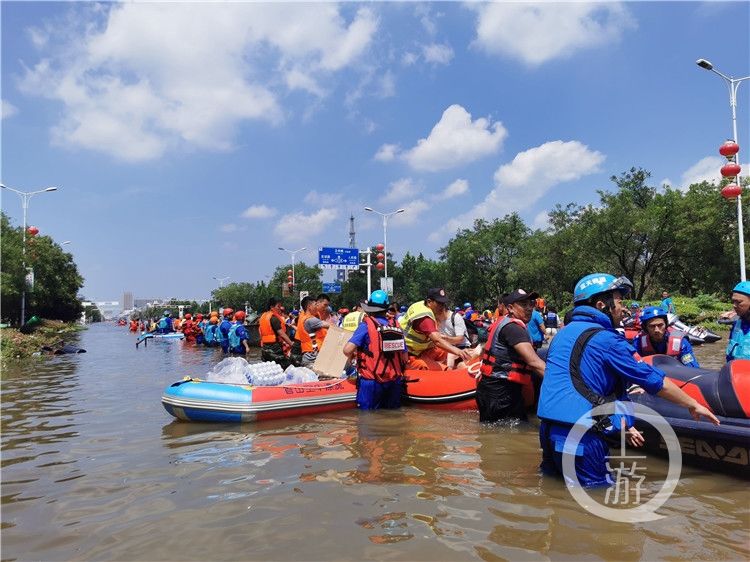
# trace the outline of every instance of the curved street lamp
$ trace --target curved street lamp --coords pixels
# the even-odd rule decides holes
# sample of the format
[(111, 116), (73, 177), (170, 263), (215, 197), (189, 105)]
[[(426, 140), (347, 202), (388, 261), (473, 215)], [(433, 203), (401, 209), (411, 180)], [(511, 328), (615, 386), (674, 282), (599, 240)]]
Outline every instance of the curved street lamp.
[[(699, 67), (712, 72), (721, 77), (727, 85), (729, 90), (729, 98), (732, 118), (733, 138), (734, 143), (739, 144), (737, 130), (736, 117), (737, 91), (741, 82), (750, 79), (750, 75), (740, 78), (734, 78), (726, 75), (714, 68), (712, 63), (705, 59), (699, 59), (695, 62)], [(740, 276), (742, 281), (746, 281), (745, 253), (744, 244), (744, 232), (742, 214), (742, 198), (740, 193), (737, 197), (737, 215), (739, 246), (740, 260)], [(737, 186), (742, 186), (739, 174), (737, 174)]]
[[(384, 270), (384, 274), (386, 281), (386, 292), (388, 292), (388, 276), (387, 265), (388, 261), (387, 254), (387, 222), (389, 217), (401, 213), (402, 213), (406, 210), (402, 208), (396, 210), (389, 213), (383, 213), (376, 210), (370, 207), (365, 207), (364, 210), (366, 211), (375, 213), (381, 215), (383, 219), (383, 229), (384, 233), (383, 242), (383, 252), (385, 256), (384, 264), (385, 266)], [(393, 289), (393, 286), (390, 287)]]
[[(26, 271), (25, 258), (26, 248), (27, 213), (30, 199), (36, 194), (57, 191), (58, 187), (52, 186), (37, 191), (26, 192), (12, 188), (0, 183), (0, 188), (15, 192), (20, 196), (22, 201), (23, 217), (22, 265), (23, 271)], [(25, 323), (26, 285), (26, 280), (24, 280), (21, 299), (21, 314), (20, 323), (22, 327)]]

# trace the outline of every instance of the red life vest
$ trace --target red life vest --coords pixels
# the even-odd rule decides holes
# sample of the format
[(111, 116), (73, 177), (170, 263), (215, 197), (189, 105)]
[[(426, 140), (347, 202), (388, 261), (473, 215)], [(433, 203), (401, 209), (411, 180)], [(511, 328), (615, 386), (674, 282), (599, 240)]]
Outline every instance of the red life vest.
[[(681, 349), (683, 336), (682, 332), (677, 331), (671, 332), (668, 332), (667, 348), (665, 353), (669, 356), (680, 358), (681, 353), (680, 352)], [(640, 355), (643, 356), (658, 354), (651, 342), (650, 337), (644, 333), (639, 334), (640, 340)]]
[(376, 320), (366, 315), (363, 320), (367, 327), (370, 344), (366, 349), (358, 349), (357, 357), (359, 374), (362, 378), (382, 382), (387, 382), (403, 376), (405, 364), (405, 341), (403, 333), (400, 327), (382, 325)]
[[(480, 371), (482, 376), (506, 379), (510, 381), (524, 385), (531, 384), (530, 370), (525, 362), (520, 359), (511, 346), (504, 345), (500, 338), (500, 331), (511, 321), (526, 330), (526, 325), (521, 320), (506, 316), (494, 322), (489, 331), (487, 341), (482, 349)], [(494, 343), (498, 344), (500, 353), (496, 356), (491, 353)]]

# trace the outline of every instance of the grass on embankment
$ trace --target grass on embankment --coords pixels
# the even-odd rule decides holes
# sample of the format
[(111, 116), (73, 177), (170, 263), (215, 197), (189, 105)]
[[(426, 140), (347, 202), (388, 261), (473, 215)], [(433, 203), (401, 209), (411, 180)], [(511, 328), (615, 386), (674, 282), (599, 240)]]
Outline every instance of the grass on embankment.
[(54, 347), (62, 340), (67, 340), (68, 336), (86, 328), (77, 323), (66, 323), (59, 321), (44, 320), (41, 325), (29, 334), (24, 334), (14, 328), (3, 328), (0, 332), (0, 352), (3, 365), (12, 360), (24, 359), (32, 356), (33, 352), (38, 352), (44, 346)]

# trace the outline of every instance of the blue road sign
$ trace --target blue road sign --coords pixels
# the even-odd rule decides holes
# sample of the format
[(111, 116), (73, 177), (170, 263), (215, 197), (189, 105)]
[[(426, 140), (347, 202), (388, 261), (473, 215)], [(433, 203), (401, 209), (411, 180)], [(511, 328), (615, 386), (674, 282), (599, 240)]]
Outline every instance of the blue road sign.
[(324, 293), (342, 293), (342, 287), (340, 283), (333, 282), (331, 283), (324, 283), (322, 284)]
[(335, 269), (358, 269), (360, 265), (359, 260), (359, 250), (355, 248), (323, 247), (319, 249), (319, 264), (322, 268)]

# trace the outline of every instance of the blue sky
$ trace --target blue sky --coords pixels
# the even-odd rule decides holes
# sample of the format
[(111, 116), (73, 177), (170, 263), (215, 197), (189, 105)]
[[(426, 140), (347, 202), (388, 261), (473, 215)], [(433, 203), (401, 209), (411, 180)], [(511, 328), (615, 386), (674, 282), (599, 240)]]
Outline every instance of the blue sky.
[[(430, 256), (477, 217), (494, 218), (517, 210), (528, 224), (543, 228), (547, 211), (557, 203), (597, 201), (596, 189), (610, 189), (609, 178), (637, 165), (652, 171), (652, 181), (680, 187), (704, 178), (718, 178), (718, 146), (732, 134), (727, 90), (721, 78), (694, 65), (704, 57), (725, 73), (738, 77), (750, 74), (748, 2), (578, 3), (351, 3), (336, 4), (184, 3), (120, 4), (2, 2), (2, 183), (26, 191), (57, 185), (60, 191), (33, 198), (28, 222), (59, 241), (66, 240), (85, 279), (84, 295), (109, 301), (128, 289), (138, 297), (206, 298), (220, 276), (236, 281), (262, 281), (290, 258), (277, 247), (311, 249), (297, 258), (313, 264), (319, 246), (347, 246), (349, 214), (355, 214), (358, 246), (382, 242), (382, 221), (363, 207), (386, 212), (407, 209), (388, 223), (388, 247), (398, 261), (406, 251)], [(750, 147), (750, 83), (739, 87), (738, 119), (740, 147)], [(20, 225), (22, 208), (16, 194), (3, 192), (2, 208)]]

